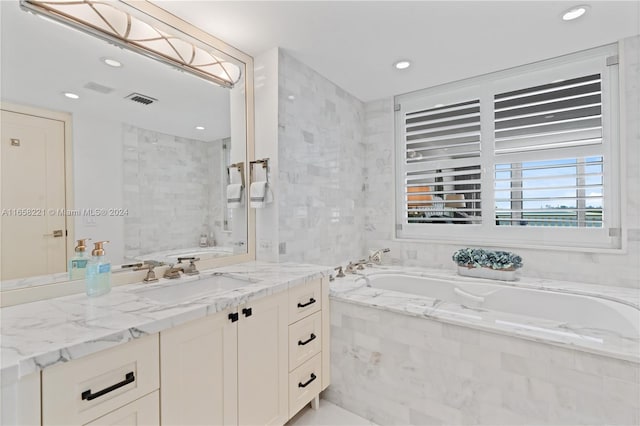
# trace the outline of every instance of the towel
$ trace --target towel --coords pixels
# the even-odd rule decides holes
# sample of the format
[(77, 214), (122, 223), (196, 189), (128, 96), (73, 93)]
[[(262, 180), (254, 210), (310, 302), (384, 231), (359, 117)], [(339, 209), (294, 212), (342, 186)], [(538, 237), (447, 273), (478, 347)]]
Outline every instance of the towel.
[(263, 208), (268, 202), (267, 198), (268, 194), (268, 182), (264, 181), (259, 181), (257, 182), (253, 182), (250, 187), (250, 206), (253, 208)]
[(243, 184), (229, 184), (227, 187), (227, 208), (237, 208), (242, 206), (243, 202)]

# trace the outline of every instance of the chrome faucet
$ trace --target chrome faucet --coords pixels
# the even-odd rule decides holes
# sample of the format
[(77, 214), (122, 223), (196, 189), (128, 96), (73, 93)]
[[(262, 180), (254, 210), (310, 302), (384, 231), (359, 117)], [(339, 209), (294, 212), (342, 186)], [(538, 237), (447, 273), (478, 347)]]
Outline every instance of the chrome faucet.
[(171, 263), (165, 272), (164, 271), (163, 277), (169, 279), (175, 279), (180, 278), (180, 272), (184, 272), (184, 267), (182, 266), (175, 266)]
[(368, 261), (364, 259), (354, 262), (349, 262), (349, 263), (346, 267), (345, 271), (346, 273), (355, 274), (357, 269), (358, 270), (362, 270), (364, 269), (364, 265), (368, 263)]
[[(143, 270), (147, 270), (147, 274), (145, 278), (144, 277), (143, 282), (148, 283), (157, 282), (158, 280), (154, 271), (155, 266), (158, 266), (154, 263), (145, 263), (145, 264), (135, 268), (134, 270), (137, 271)], [(179, 277), (179, 272), (178, 275)]]
[(184, 274), (187, 275), (195, 275), (199, 274), (199, 272), (196, 267), (195, 262), (200, 260), (200, 258), (192, 257), (178, 257), (178, 265), (182, 265), (182, 261), (185, 260), (189, 260), (190, 262), (188, 266), (183, 266), (182, 269)]
[(373, 252), (369, 257), (369, 262), (374, 264), (379, 265), (382, 263), (382, 254), (390, 252), (390, 248), (385, 248), (383, 249), (379, 249)]

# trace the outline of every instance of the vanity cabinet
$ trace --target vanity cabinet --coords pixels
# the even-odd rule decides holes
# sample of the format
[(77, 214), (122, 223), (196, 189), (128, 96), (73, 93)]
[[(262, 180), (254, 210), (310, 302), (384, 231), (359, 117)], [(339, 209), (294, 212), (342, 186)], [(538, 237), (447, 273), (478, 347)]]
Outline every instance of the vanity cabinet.
[[(67, 425), (88, 424), (110, 413), (117, 417), (133, 412), (144, 406), (144, 413), (154, 412), (157, 418), (159, 409), (157, 398), (130, 405), (132, 403), (159, 389), (159, 353), (158, 335), (154, 334), (81, 358), (47, 368), (42, 373), (42, 424), (47, 425)], [(125, 410), (116, 414), (119, 409)]]
[(161, 379), (161, 415), (163, 425), (174, 425), (237, 424), (237, 324), (230, 319), (238, 315), (235, 311), (226, 311), (169, 329), (160, 333)]
[(2, 407), (15, 407), (15, 413), (2, 412), (2, 424), (90, 425), (283, 425), (310, 401), (316, 407), (320, 392), (329, 385), (329, 339), (328, 280), (316, 280), (273, 295), (256, 299), (215, 314), (188, 322), (87, 356), (46, 368), (41, 373), (24, 377), (14, 384), (9, 395), (15, 395), (17, 402), (3, 396)]
[(246, 303), (235, 308), (164, 331), (160, 333), (161, 377), (161, 421), (163, 426), (188, 425), (282, 425), (308, 403), (316, 398), (329, 384), (328, 349), (328, 281), (317, 280), (280, 293)]

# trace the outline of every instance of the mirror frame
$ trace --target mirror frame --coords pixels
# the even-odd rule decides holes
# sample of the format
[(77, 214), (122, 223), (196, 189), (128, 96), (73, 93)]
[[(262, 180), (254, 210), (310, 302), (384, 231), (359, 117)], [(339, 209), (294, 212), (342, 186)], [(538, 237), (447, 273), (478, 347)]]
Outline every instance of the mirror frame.
[[(253, 57), (237, 49), (203, 30), (176, 16), (148, 0), (118, 0), (123, 4), (136, 11), (190, 36), (198, 41), (215, 49), (245, 65), (245, 115), (246, 139), (245, 166), (244, 170), (246, 186), (244, 193), (248, 193), (250, 164), (255, 158), (255, 132), (254, 121), (255, 117), (254, 98), (254, 72)], [(67, 280), (50, 284), (34, 285), (10, 290), (0, 291), (0, 307), (8, 306), (84, 292), (84, 279), (71, 281)], [(203, 270), (251, 261), (255, 260), (256, 247), (255, 234), (255, 210), (249, 207), (249, 202), (244, 202), (247, 220), (247, 231), (246, 252), (225, 257), (206, 259), (197, 262), (198, 268)], [(123, 271), (111, 275), (112, 286), (141, 282), (146, 275), (146, 271)], [(155, 268), (157, 276), (163, 274), (167, 266)], [(69, 257), (69, 246), (73, 250), (74, 243), (71, 237), (67, 243), (67, 254)]]

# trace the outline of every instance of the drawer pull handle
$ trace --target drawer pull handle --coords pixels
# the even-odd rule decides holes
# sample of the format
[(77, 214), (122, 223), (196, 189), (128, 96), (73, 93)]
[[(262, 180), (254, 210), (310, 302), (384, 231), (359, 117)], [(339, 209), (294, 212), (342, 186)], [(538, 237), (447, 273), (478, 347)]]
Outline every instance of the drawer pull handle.
[(298, 386), (300, 388), (304, 388), (314, 381), (317, 378), (315, 374), (313, 373), (311, 373), (310, 378), (307, 382), (303, 383), (299, 383)]
[(252, 308), (244, 308), (243, 307), (242, 312), (245, 316), (245, 317), (249, 317), (252, 316)]
[(310, 298), (309, 302), (308, 302), (304, 304), (298, 303), (297, 306), (299, 308), (303, 308), (308, 306), (316, 302), (317, 301), (313, 298)]
[(90, 389), (81, 393), (82, 400), (90, 401), (122, 387), (135, 381), (134, 372), (130, 372), (126, 374), (126, 375), (124, 380), (111, 386), (99, 391), (93, 394)]
[(305, 341), (303, 341), (299, 340), (298, 343), (299, 346), (303, 346), (306, 345), (312, 341), (316, 339), (316, 335), (313, 333), (311, 333), (310, 338)]

